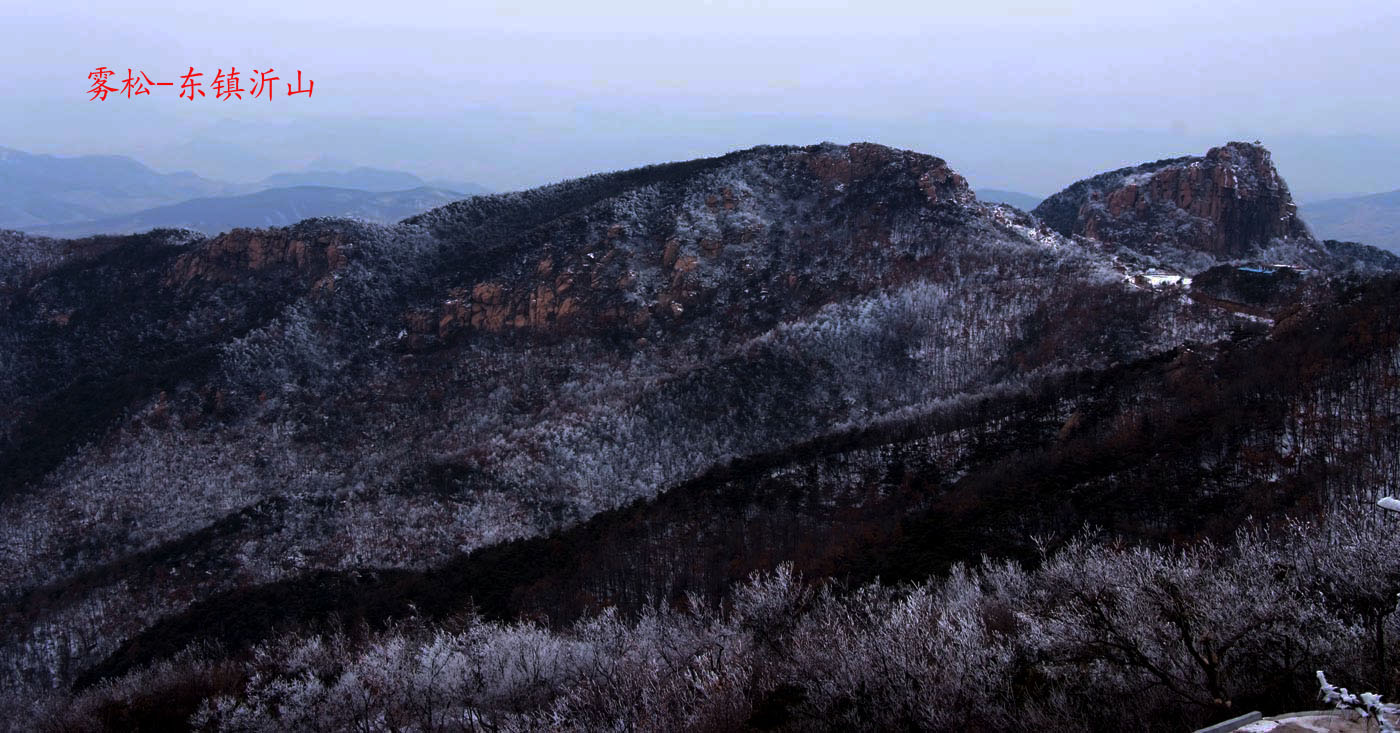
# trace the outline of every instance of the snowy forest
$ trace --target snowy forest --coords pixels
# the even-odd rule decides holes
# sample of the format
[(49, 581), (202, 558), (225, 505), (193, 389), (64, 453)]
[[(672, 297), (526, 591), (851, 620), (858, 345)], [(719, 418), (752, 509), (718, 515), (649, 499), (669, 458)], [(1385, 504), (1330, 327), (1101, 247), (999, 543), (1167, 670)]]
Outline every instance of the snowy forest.
[(1362, 244), (1314, 239), (1264, 147), (1232, 142), (1200, 156), (1168, 159), (1085, 178), (1030, 212), (980, 201), (943, 159), (875, 145), (772, 147), (583, 178), (519, 193), (473, 196), (390, 226), (333, 218), (211, 236), (176, 230), (69, 240), (0, 232), (0, 712), (14, 730), (54, 730), (1188, 730), (1253, 710), (1280, 713), (1323, 706), (1319, 677), (1353, 690), (1399, 695), (1400, 516), (1378, 505), (1400, 482), (1400, 258)]

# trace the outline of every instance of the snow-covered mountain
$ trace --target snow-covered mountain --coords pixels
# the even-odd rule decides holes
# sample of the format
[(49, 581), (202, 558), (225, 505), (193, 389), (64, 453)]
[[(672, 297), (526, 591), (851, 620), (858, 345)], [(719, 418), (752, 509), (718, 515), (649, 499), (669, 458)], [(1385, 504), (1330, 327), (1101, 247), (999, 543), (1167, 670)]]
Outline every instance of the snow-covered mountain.
[[(1285, 512), (1306, 504), (1315, 466), (1333, 466), (1330, 481), (1358, 483), (1381, 475), (1354, 450), (1394, 451), (1387, 436), (1329, 443), (1316, 402), (1359, 380), (1382, 385), (1398, 307), (1379, 273), (1395, 264), (1365, 249), (1331, 248), (1310, 238), (1265, 150), (1235, 142), (1206, 154), (1091, 177), (1026, 212), (981, 200), (941, 158), (871, 144), (764, 147), (453, 202), (393, 225), (330, 218), (208, 236), (172, 230), (64, 241), (9, 233), (0, 242), (0, 575), (4, 585), (0, 672), (16, 717), (26, 701), (170, 656), (188, 643), (220, 642), (232, 666), (247, 645), (336, 617), (374, 623), (480, 612), (570, 621), (614, 604), (635, 612), (649, 599), (714, 598), (748, 573), (787, 559), (814, 577), (921, 579), (982, 555), (1033, 559), (1037, 538), (1064, 540), (1090, 521), (1144, 541), (1229, 536), (1253, 505)], [(1316, 332), (1348, 344), (1369, 323), (1355, 360), (1316, 345)]]

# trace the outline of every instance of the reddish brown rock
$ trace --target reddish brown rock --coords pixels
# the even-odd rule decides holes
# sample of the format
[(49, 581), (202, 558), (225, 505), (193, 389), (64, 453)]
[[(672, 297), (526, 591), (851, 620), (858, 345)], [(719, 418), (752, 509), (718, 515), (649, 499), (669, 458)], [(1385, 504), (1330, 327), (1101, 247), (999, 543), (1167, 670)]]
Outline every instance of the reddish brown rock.
[[(678, 213), (674, 228), (659, 220), (588, 218), (566, 226), (554, 223), (524, 242), (503, 240), (498, 252), (534, 248), (490, 275), (462, 283), (460, 296), (441, 299), (429, 320), (409, 312), (406, 338), (419, 332), (434, 336), (433, 344), (450, 344), (453, 337), (516, 331), (552, 337), (615, 331), (636, 339), (644, 329), (669, 328), (721, 318), (728, 327), (745, 325), (745, 309), (736, 305), (751, 297), (766, 301), (765, 319), (782, 310), (798, 311), (817, 306), (865, 278), (872, 283), (876, 278), (855, 265), (886, 261), (883, 249), (910, 246), (896, 241), (896, 199), (918, 206), (932, 204), (944, 212), (974, 202), (964, 180), (938, 158), (869, 144), (827, 145), (772, 151), (772, 174), (737, 183), (723, 177), (708, 180), (686, 195), (692, 211)], [(775, 275), (754, 269), (754, 252), (777, 248), (796, 261), (847, 260), (842, 277), (820, 292), (799, 294), (783, 305), (767, 298), (781, 290), (802, 290), (806, 280), (790, 273)], [(821, 196), (857, 195), (860, 204), (841, 216), (840, 225), (789, 229), (781, 224), (792, 212), (770, 208), (787, 186), (815, 191)], [(738, 278), (774, 277), (778, 280), (737, 287)], [(896, 279), (914, 276), (911, 268), (891, 277)], [(958, 218), (943, 216), (939, 226), (955, 222)], [(755, 216), (728, 216), (740, 210)]]
[(925, 171), (919, 178), (919, 185), (931, 203), (938, 203), (945, 200), (958, 200), (967, 196), (968, 188), (965, 179), (960, 175), (952, 171), (943, 161), (939, 160), (937, 164)]
[(1046, 225), (1066, 236), (1076, 235), (1158, 256), (1203, 254), (1219, 260), (1248, 259), (1279, 240), (1296, 240), (1306, 245), (1313, 242), (1298, 214), (1285, 183), (1273, 165), (1270, 153), (1258, 144), (1235, 143), (1211, 149), (1205, 156), (1171, 159), (1111, 172), (1079, 182), (1041, 203), (1033, 213)]
[(336, 231), (324, 232), (311, 238), (299, 238), (286, 230), (256, 230), (236, 229), (211, 239), (177, 258), (164, 278), (164, 284), (174, 287), (185, 287), (199, 281), (216, 282), (236, 281), (253, 274), (278, 268), (290, 272), (309, 283), (327, 287), (332, 282), (326, 275), (345, 266), (348, 260), (342, 235)]
[(503, 301), (503, 287), (495, 283), (480, 283), (473, 287), (471, 295), (473, 302), (489, 305), (500, 305)]

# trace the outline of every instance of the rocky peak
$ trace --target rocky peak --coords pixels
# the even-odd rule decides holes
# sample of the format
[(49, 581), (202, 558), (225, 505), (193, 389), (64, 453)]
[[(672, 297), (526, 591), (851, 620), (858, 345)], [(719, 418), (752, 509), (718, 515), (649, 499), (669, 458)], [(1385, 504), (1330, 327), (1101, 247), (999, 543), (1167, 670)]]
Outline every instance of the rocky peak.
[(1155, 257), (1167, 263), (1191, 268), (1222, 261), (1252, 258), (1283, 240), (1311, 251), (1317, 246), (1300, 218), (1285, 182), (1274, 167), (1269, 151), (1256, 143), (1233, 142), (1209, 150), (1205, 156), (1175, 158), (1113, 171), (1078, 182), (1041, 203), (1033, 213), (1048, 226), (1066, 236), (1082, 236), (1101, 243)]
[[(476, 198), (429, 212), (405, 223), (425, 226), (461, 257), (440, 276), (438, 303), (422, 304), (405, 314), (403, 332), (408, 348), (425, 347), (472, 332), (527, 331), (537, 333), (619, 332), (633, 338), (656, 335), (660, 329), (705, 325), (714, 329), (761, 328), (853, 292), (861, 292), (912, 276), (908, 262), (928, 255), (922, 250), (968, 229), (975, 198), (964, 179), (939, 158), (867, 143), (842, 146), (828, 143), (809, 147), (759, 147), (715, 158), (594, 176), (522, 193)], [(549, 212), (549, 217), (517, 216), (520, 209)]]

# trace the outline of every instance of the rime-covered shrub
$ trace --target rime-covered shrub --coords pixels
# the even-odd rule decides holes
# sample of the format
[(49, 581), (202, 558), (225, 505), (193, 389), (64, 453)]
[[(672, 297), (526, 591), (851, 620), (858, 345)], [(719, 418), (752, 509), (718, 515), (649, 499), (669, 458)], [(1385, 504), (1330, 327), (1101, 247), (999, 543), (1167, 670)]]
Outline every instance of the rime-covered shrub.
[[(260, 646), (241, 664), (194, 653), (109, 681), (47, 710), (53, 728), (74, 727), (103, 716), (147, 714), (152, 697), (176, 688), (195, 728), (206, 730), (736, 730), (878, 730), (989, 731), (1018, 729), (1175, 730), (1254, 708), (1280, 712), (1308, 704), (1316, 694), (1315, 669), (1354, 666), (1367, 659), (1368, 633), (1309, 578), (1292, 570), (1296, 549), (1337, 529), (1299, 523), (1280, 530), (1243, 532), (1235, 544), (1152, 549), (1083, 536), (1048, 554), (1036, 568), (989, 561), (914, 585), (815, 586), (783, 566), (734, 586), (724, 602), (713, 606), (692, 597), (684, 607), (650, 605), (631, 617), (612, 609), (556, 630), (528, 621), (501, 623), (470, 615), (440, 624), (411, 619), (384, 629), (287, 636)], [(1328, 540), (1313, 545), (1322, 567), (1347, 557), (1346, 544)]]

